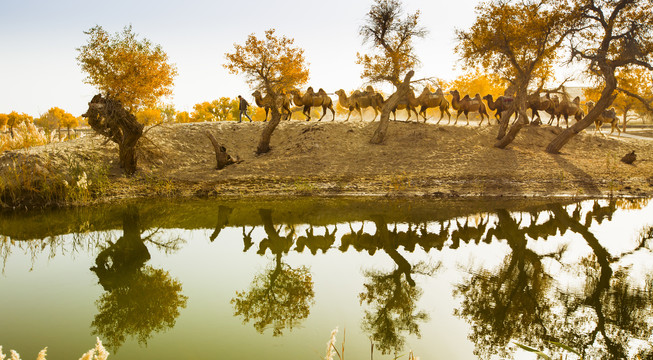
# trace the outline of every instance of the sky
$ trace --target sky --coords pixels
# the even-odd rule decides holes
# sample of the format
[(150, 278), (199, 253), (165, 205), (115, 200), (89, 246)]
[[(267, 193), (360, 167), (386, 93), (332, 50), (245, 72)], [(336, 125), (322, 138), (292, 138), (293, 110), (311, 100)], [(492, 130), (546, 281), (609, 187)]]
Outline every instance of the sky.
[[(323, 2), (254, 0), (244, 1), (228, 1), (188, 0), (184, 1), (118, 0), (106, 1), (82, 0), (0, 0), (0, 113), (23, 112), (36, 117), (57, 106), (77, 116), (85, 112), (88, 103), (97, 90), (83, 82), (84, 76), (77, 62), (77, 49), (87, 42), (86, 30), (98, 25), (113, 34), (130, 25), (139, 36), (161, 46), (178, 69), (172, 97), (163, 99), (164, 103), (173, 104), (177, 111), (191, 111), (194, 104), (223, 97), (235, 97), (239, 94), (250, 100), (252, 91), (242, 75), (229, 74), (223, 66), (226, 52), (233, 52), (234, 43), (243, 44), (249, 34), (263, 35), (265, 30), (275, 28), (276, 34), (295, 39), (295, 45), (304, 49), (310, 73), (308, 85), (332, 93), (341, 88), (349, 91), (363, 87), (364, 81), (359, 77), (363, 67), (356, 64), (356, 52), (370, 52), (370, 45), (364, 45), (358, 33), (373, 0), (332, 0)], [(421, 10), (421, 24), (430, 32), (426, 37), (415, 42), (417, 54), (422, 63), (414, 78), (434, 77), (451, 80), (465, 71), (455, 52), (455, 29), (469, 29), (475, 18), (476, 0), (439, 1), (431, 0), (403, 0), (403, 9), (409, 13)]]

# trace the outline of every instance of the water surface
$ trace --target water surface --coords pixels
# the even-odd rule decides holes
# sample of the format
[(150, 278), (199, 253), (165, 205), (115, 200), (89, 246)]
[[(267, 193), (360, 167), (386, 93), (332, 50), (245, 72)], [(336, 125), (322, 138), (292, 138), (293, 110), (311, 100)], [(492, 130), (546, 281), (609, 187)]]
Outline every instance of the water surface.
[(594, 359), (652, 357), (653, 323), (653, 206), (646, 200), (621, 199), (577, 202), (535, 201), (476, 201), (347, 199), (327, 200), (302, 199), (296, 200), (141, 202), (82, 209), (3, 214), (0, 220), (0, 344), (29, 358), (48, 345), (48, 360), (79, 358), (99, 337), (111, 353), (110, 359), (213, 359), (217, 358), (322, 359), (332, 330), (338, 327), (337, 344), (339, 352), (345, 339), (345, 359), (393, 359), (411, 350), (422, 359), (466, 359), (526, 356), (514, 343), (535, 347), (551, 354), (562, 350), (548, 341), (560, 342)]

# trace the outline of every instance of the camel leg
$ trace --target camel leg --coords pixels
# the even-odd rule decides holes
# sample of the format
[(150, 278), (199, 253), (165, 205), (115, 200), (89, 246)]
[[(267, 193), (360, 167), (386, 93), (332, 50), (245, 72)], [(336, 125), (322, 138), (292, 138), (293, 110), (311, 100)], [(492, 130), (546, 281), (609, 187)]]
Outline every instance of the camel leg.
[(464, 113), (466, 117), (467, 121), (466, 126), (469, 126), (469, 124), (468, 111), (465, 111)]
[(462, 113), (462, 110), (459, 110), (456, 117), (454, 124), (453, 124), (454, 126), (458, 124), (457, 123), (459, 117)]
[(378, 112), (376, 108), (374, 106), (373, 109), (375, 113), (375, 115), (372, 121), (373, 122), (375, 121), (377, 116), (378, 116)]
[(306, 121), (309, 121), (310, 119), (310, 108), (312, 107), (308, 106), (305, 106), (303, 112), (303, 114), (307, 117)]
[(348, 115), (347, 120), (346, 118), (345, 122), (349, 120), (352, 110), (353, 109), (350, 109)]
[(324, 117), (326, 114), (326, 106), (324, 105), (322, 106), (323, 112), (322, 116), (317, 120), (320, 121), (324, 118)]
[(335, 119), (335, 111), (332, 105), (330, 106), (329, 107), (329, 108), (332, 112), (332, 121), (336, 120)]
[(363, 121), (362, 108), (360, 106), (356, 106), (356, 108), (358, 111), (360, 116), (360, 120), (361, 122)]

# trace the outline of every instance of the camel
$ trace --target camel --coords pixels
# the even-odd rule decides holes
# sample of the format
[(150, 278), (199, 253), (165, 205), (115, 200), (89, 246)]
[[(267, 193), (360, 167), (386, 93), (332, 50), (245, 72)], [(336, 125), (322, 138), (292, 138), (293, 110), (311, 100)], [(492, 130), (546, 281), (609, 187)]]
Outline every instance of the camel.
[(548, 125), (552, 125), (554, 119), (556, 119), (557, 120), (556, 127), (559, 127), (559, 125), (561, 114), (559, 111), (560, 101), (557, 95), (555, 95), (551, 97), (552, 107), (551, 107), (546, 110), (545, 111), (550, 115), (550, 119), (548, 123)]
[[(542, 122), (539, 112), (540, 110), (547, 111), (552, 110), (554, 106), (553, 101), (552, 101), (549, 93), (547, 93), (543, 96), (539, 96), (539, 94), (533, 94), (528, 97), (528, 101), (527, 105), (530, 110), (531, 108), (532, 114), (532, 122), (534, 123), (541, 124)], [(538, 121), (537, 123), (535, 119), (537, 117)]]
[(580, 106), (580, 99), (578, 96), (571, 101), (566, 98), (563, 99), (555, 110), (555, 112), (561, 116), (565, 118), (567, 128), (569, 128), (569, 124), (568, 120), (569, 116), (573, 116), (576, 121), (580, 121), (585, 115)]
[[(618, 120), (616, 115), (616, 111), (614, 107), (613, 107), (608, 110), (604, 110), (597, 118), (595, 121), (596, 128), (595, 133), (598, 131), (602, 136), (606, 136), (601, 132), (601, 126), (605, 123), (611, 124), (611, 129), (610, 136), (614, 131), (616, 127), (618, 132), (618, 136), (620, 136), (621, 130), (618, 124)], [(586, 104), (588, 112), (592, 110), (595, 105), (593, 101), (588, 101)]]
[(457, 90), (453, 90), (449, 92), (452, 96), (452, 100), (451, 104), (454, 109), (457, 110), (457, 116), (454, 124), (455, 126), (460, 115), (464, 113), (467, 119), (467, 126), (469, 123), (468, 112), (477, 112), (481, 115), (481, 120), (478, 125), (481, 126), (483, 120), (485, 115), (488, 119), (488, 125), (489, 123), (489, 116), (479, 94), (476, 94), (473, 99), (467, 95), (461, 100), (460, 95)]
[(331, 110), (332, 114), (332, 121), (335, 120), (335, 111), (333, 107), (333, 101), (321, 87), (316, 94), (311, 86), (306, 91), (304, 95), (301, 95), (297, 89), (291, 91), (295, 105), (304, 107), (303, 114), (307, 117), (306, 121), (310, 121), (310, 108), (321, 106), (323, 110), (323, 114), (317, 121), (321, 121), (326, 114), (327, 109)]
[(372, 107), (375, 113), (374, 121), (378, 115), (378, 113), (382, 106), (384, 100), (382, 95), (375, 92), (371, 86), (370, 86), (363, 92), (357, 90), (348, 97), (342, 88), (335, 92), (338, 96), (338, 100), (341, 106), (348, 109), (349, 113), (346, 120), (347, 122), (352, 112), (355, 108), (359, 113), (361, 117), (361, 121), (363, 120), (362, 109), (369, 107)]
[(489, 110), (496, 111), (495, 116), (497, 123), (500, 123), (501, 114), (514, 104), (514, 98), (505, 96), (499, 96), (495, 101), (492, 95), (488, 94), (481, 99), (486, 100)]
[[(254, 98), (257, 106), (265, 109), (265, 117), (264, 122), (267, 121), (268, 114), (272, 106), (272, 99), (268, 94), (264, 97), (262, 96), (260, 91), (256, 90), (252, 95)], [(289, 120), (291, 115), (290, 106), (290, 100), (286, 94), (280, 94), (280, 100), (276, 101), (281, 104), (276, 104), (280, 109), (281, 115), (286, 114)]]
[(448, 101), (444, 96), (442, 89), (438, 88), (435, 92), (431, 92), (426, 86), (423, 91), (417, 99), (417, 101), (420, 106), (419, 112), (424, 118), (424, 122), (426, 122), (426, 112), (428, 108), (432, 108), (439, 107), (441, 115), (437, 123), (438, 125), (446, 112), (448, 116), (448, 120), (450, 123), (451, 115), (449, 109), (450, 105)]
[(419, 119), (419, 115), (416, 108), (419, 104), (412, 89), (409, 89), (407, 96), (399, 100), (399, 101), (395, 107), (392, 111), (394, 117), (394, 121), (396, 121), (396, 111), (405, 109), (408, 114), (406, 121), (409, 121), (411, 116), (411, 111), (415, 112), (418, 121)]

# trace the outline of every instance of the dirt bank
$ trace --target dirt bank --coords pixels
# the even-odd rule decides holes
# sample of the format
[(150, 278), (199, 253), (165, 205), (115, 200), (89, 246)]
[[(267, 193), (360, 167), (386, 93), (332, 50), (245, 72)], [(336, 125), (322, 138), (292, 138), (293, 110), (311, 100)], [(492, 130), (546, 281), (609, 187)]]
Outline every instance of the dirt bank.
[[(493, 148), (498, 126), (454, 126), (417, 123), (391, 122), (385, 145), (372, 145), (367, 143), (378, 123), (352, 121), (320, 122), (289, 121), (281, 123), (273, 135), (270, 153), (256, 157), (255, 148), (265, 123), (237, 123), (233, 122), (174, 124), (155, 127), (149, 130), (139, 150), (139, 171), (134, 178), (124, 178), (117, 167), (117, 148), (96, 137), (87, 137), (68, 142), (6, 153), (0, 156), (2, 170), (21, 163), (24, 170), (36, 167), (36, 173), (69, 172), (72, 163), (110, 164), (108, 182), (102, 191), (101, 198), (160, 196), (218, 195), (222, 196), (269, 195), (308, 195), (485, 196), (601, 196), (620, 195), (653, 196), (653, 141), (623, 137), (603, 137), (590, 131), (579, 135), (568, 144), (560, 155), (548, 155), (543, 148), (562, 130), (548, 126), (528, 126), (521, 131), (514, 143), (505, 150)], [(208, 139), (203, 133), (210, 130), (232, 155), (244, 161), (219, 171), (215, 169), (215, 155)], [(639, 157), (633, 166), (619, 161), (622, 156), (634, 149)]]

